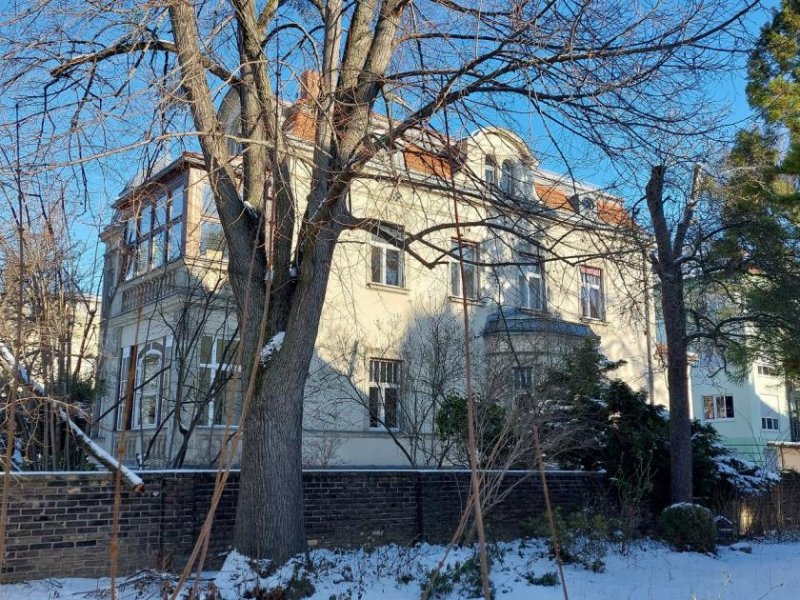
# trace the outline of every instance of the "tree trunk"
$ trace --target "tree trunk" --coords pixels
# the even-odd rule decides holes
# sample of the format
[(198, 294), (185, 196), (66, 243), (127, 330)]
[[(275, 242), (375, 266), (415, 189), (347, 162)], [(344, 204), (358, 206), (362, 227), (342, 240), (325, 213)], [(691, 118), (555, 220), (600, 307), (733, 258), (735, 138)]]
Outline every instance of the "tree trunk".
[[(243, 430), (240, 484), (233, 547), (246, 556), (282, 562), (306, 549), (303, 513), (302, 462), (302, 426), (304, 387), (313, 354), (330, 271), (330, 265), (336, 241), (341, 230), (339, 225), (334, 224), (323, 228), (312, 250), (304, 259), (297, 289), (291, 300), (284, 344), (264, 365), (257, 363), (253, 366), (258, 370), (254, 393), (242, 425)], [(252, 343), (253, 333), (258, 328), (242, 326), (242, 343)], [(284, 309), (271, 303), (270, 312)], [(258, 350), (244, 356), (260, 356)]]
[(646, 201), (651, 218), (658, 252), (652, 259), (661, 285), (661, 297), (667, 347), (669, 402), (670, 417), (669, 422), (670, 440), (671, 496), (672, 502), (689, 502), (693, 500), (691, 423), (689, 405), (686, 317), (683, 266), (681, 261), (685, 236), (691, 222), (699, 188), (699, 170), (696, 168), (690, 200), (672, 234), (665, 215), (663, 195), (664, 181), (666, 170), (664, 166), (654, 166), (646, 190)]
[(686, 315), (682, 275), (680, 271), (662, 279), (662, 305), (667, 345), (667, 366), (670, 418), (669, 425), (670, 441), (671, 485), (671, 502), (691, 502), (693, 498), (691, 420), (689, 405), (688, 368), (686, 332)]

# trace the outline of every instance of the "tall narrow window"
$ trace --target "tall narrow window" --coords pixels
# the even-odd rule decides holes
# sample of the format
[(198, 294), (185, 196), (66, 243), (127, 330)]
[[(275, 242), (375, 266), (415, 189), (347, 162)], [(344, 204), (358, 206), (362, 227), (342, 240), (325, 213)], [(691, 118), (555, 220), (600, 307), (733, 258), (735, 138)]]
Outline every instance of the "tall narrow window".
[(200, 340), (199, 355), (199, 372), (198, 397), (201, 402), (208, 401), (207, 415), (205, 421), (207, 426), (224, 425), (229, 422), (228, 413), (230, 410), (230, 424), (234, 425), (238, 424), (238, 416), (237, 403), (240, 379), (237, 375), (238, 371), (238, 341), (210, 336), (202, 336)]
[[(451, 267), (451, 295), (457, 297), (462, 297), (462, 293), (468, 299), (476, 300), (480, 298), (479, 277), (479, 270), (476, 264), (479, 259), (479, 254), (477, 245), (465, 242), (459, 247), (458, 242), (454, 240), (451, 245), (451, 254), (452, 258)], [(464, 286), (462, 286), (461, 269), (460, 263), (463, 259)]]
[(146, 345), (137, 360), (136, 381), (136, 387), (134, 396), (133, 419), (133, 426), (137, 428), (145, 428), (154, 427), (158, 424), (160, 416), (163, 367), (163, 346), (155, 341)]
[(604, 299), (602, 273), (600, 269), (592, 267), (581, 267), (580, 272), (580, 290), (581, 312), (582, 317), (592, 319), (604, 319)]
[(489, 186), (493, 186), (497, 184), (497, 164), (494, 156), (486, 155), (484, 161), (484, 182)]
[(133, 397), (133, 385), (135, 378), (131, 376), (131, 366), (136, 362), (136, 346), (122, 348), (122, 354), (120, 358), (119, 373), (119, 381), (117, 397), (116, 414), (116, 430), (125, 430), (130, 429), (130, 424), (132, 415), (128, 409)]
[(510, 195), (515, 193), (515, 165), (511, 160), (506, 160), (502, 163), (501, 172), (501, 177), (500, 186), (503, 192)]
[(546, 307), (546, 293), (543, 266), (541, 262), (536, 261), (535, 257), (530, 257), (531, 264), (521, 266), (518, 275), (518, 284), (520, 308), (538, 311), (544, 311)]
[(389, 243), (377, 236), (373, 236), (371, 244), (371, 282), (398, 287), (403, 287), (404, 283), (404, 253), (402, 249)]
[(401, 362), (393, 360), (371, 359), (369, 366), (370, 376), (369, 399), (369, 427), (375, 429), (388, 429), (395, 430), (399, 429), (399, 406), (401, 371)]
[(521, 367), (514, 367), (512, 371), (513, 379), (513, 386), (514, 398), (515, 400), (529, 395), (532, 390), (532, 382), (533, 372), (532, 367), (526, 366)]

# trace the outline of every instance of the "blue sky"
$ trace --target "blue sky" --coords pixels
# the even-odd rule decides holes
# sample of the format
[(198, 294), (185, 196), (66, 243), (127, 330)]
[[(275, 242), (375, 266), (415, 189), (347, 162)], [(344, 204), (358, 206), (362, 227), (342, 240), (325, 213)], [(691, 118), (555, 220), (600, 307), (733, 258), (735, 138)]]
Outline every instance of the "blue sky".
[[(102, 256), (103, 249), (97, 237), (101, 226), (110, 220), (111, 212), (109, 208), (127, 180), (134, 176), (137, 164), (124, 155), (98, 164), (87, 164), (86, 169), (88, 187), (91, 191), (84, 208), (74, 221), (72, 229), (73, 236), (86, 244), (82, 256), (83, 263), (89, 271), (97, 256)], [(752, 114), (745, 97), (744, 90), (746, 82), (744, 68), (735, 72), (723, 75), (711, 83), (714, 96), (722, 109), (730, 111), (726, 120), (731, 124), (730, 131), (731, 136), (736, 129), (747, 126)], [(597, 158), (587, 151), (586, 144), (578, 140), (563, 138), (563, 149), (575, 175), (601, 187), (612, 186), (617, 182), (617, 176), (607, 159)], [(555, 172), (565, 172), (566, 168), (563, 160), (556, 158), (552, 149), (547, 149), (547, 140), (539, 129), (540, 125), (532, 115), (526, 114), (523, 108), (515, 117), (515, 130), (531, 141), (534, 153), (542, 157), (542, 166)], [(768, 16), (767, 11), (763, 10), (749, 17), (748, 26), (755, 31), (764, 23)], [(626, 196), (638, 194), (638, 190), (623, 187), (620, 191)], [(765, 1), (765, 8), (778, 5), (778, 0)], [(84, 175), (75, 171), (76, 180)], [(508, 125), (507, 119), (502, 125)]]

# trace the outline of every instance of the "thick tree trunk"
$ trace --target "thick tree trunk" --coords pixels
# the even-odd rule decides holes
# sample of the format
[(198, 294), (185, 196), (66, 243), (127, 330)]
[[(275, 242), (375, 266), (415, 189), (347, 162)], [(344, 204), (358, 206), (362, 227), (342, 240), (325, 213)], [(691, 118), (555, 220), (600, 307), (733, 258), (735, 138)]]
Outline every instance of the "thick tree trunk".
[[(243, 426), (240, 486), (233, 546), (246, 556), (282, 562), (306, 549), (303, 515), (302, 470), (302, 424), (304, 387), (313, 354), (330, 271), (330, 264), (340, 228), (334, 224), (322, 229), (310, 255), (305, 256), (301, 270), (301, 278), (291, 302), (283, 346), (264, 365), (258, 364), (255, 389)], [(243, 342), (258, 328), (242, 325)], [(284, 310), (279, 306), (270, 305), (269, 312)], [(257, 352), (245, 356), (259, 356)]]

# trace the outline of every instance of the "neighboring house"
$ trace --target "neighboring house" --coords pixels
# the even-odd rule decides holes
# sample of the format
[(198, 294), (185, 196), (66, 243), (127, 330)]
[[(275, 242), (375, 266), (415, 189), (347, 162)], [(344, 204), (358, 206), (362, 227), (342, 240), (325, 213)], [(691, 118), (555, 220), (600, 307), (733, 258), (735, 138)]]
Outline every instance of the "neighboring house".
[(743, 457), (764, 465), (777, 466), (776, 443), (800, 441), (800, 391), (786, 381), (782, 370), (763, 363), (752, 364), (742, 381), (732, 379), (717, 365), (709, 364), (700, 357), (690, 368), (690, 385), (692, 416), (700, 421), (713, 425), (720, 435), (724, 445)]
[[(349, 198), (355, 212), (378, 220), (381, 236), (353, 229), (343, 233), (335, 255), (314, 357), (305, 390), (304, 453), (308, 465), (419, 465), (435, 463), (436, 444), (432, 434), (437, 402), (445, 394), (463, 387), (462, 289), (466, 289), (478, 383), (482, 393), (512, 396), (530, 386), (544, 367), (589, 335), (600, 337), (602, 350), (612, 359), (626, 359), (618, 375), (637, 388), (644, 388), (666, 402), (654, 375), (650, 340), (654, 311), (642, 299), (647, 271), (641, 254), (632, 250), (623, 233), (631, 224), (618, 199), (538, 168), (534, 155), (518, 136), (503, 129), (484, 129), (458, 142), (463, 157), (457, 169), (436, 153), (436, 141), (421, 133), (419, 139), (392, 153), (382, 154), (368, 165), (368, 174), (393, 176), (355, 180)], [(209, 465), (217, 458), (223, 439), (239, 421), (243, 385), (239, 377), (236, 315), (226, 279), (226, 245), (200, 156), (187, 153), (124, 191), (115, 204), (115, 218), (101, 236), (106, 245), (104, 299), (101, 338), (103, 392), (95, 436), (108, 451), (115, 452), (124, 433), (127, 461), (140, 460), (148, 466)], [(312, 151), (313, 125), (303, 97), (284, 111), (296, 157), (292, 172), (296, 198), (304, 199), (310, 182), (303, 158)], [(452, 190), (455, 185), (462, 222), (501, 217), (510, 227), (536, 228), (543, 244), (519, 243), (510, 238), (487, 238), (483, 228), (465, 226), (460, 249), (453, 228), (435, 227), (454, 220)], [(432, 226), (431, 244), (414, 249), (430, 266), (424, 266), (386, 238)], [(488, 191), (512, 198), (536, 219), (491, 215), (481, 198)], [(238, 123), (235, 104), (228, 99), (222, 109), (225, 122)], [(455, 257), (462, 252), (465, 262), (462, 272)]]

